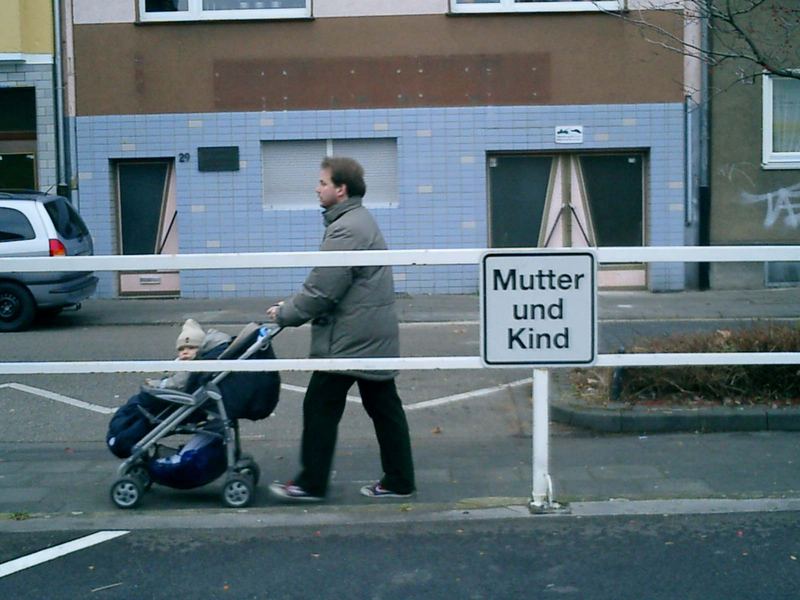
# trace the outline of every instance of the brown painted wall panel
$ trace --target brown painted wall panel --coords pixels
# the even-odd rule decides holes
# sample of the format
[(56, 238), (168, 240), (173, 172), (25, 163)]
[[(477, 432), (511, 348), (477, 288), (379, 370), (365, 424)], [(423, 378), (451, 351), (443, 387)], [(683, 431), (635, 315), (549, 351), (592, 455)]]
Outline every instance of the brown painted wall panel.
[[(643, 103), (681, 101), (682, 57), (648, 44), (635, 27), (609, 15), (598, 14), (449, 17), (445, 15), (393, 17), (322, 19), (310, 21), (136, 25), (128, 24), (79, 25), (75, 29), (78, 114), (83, 115), (303, 109), (540, 104)], [(680, 31), (680, 18), (659, 11), (650, 17), (669, 30)]]
[[(281, 110), (286, 109), (408, 107), (494, 104), (496, 98), (501, 98), (503, 104), (522, 104), (545, 103), (548, 99), (550, 69), (546, 55), (532, 53), (525, 55), (500, 55), (351, 58), (291, 59), (279, 60), (219, 60), (214, 62), (214, 107), (219, 110)], [(308, 82), (342, 81), (325, 94), (320, 94), (319, 87)]]

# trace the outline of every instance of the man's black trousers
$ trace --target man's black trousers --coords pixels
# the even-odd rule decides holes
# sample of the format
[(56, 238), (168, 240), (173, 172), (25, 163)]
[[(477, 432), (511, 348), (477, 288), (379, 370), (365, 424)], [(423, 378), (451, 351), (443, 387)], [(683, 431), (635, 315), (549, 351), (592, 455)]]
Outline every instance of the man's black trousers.
[(354, 383), (358, 384), (364, 408), (372, 420), (380, 450), (381, 464), (384, 472), (380, 482), (386, 488), (398, 493), (409, 493), (415, 490), (414, 471), (408, 425), (396, 388), (394, 379), (378, 381), (365, 379), (346, 374), (315, 371), (311, 377), (303, 403), (303, 429), (301, 447), (301, 472), (293, 482), (312, 495), (321, 497), (326, 495), (339, 424), (345, 408), (347, 393)]

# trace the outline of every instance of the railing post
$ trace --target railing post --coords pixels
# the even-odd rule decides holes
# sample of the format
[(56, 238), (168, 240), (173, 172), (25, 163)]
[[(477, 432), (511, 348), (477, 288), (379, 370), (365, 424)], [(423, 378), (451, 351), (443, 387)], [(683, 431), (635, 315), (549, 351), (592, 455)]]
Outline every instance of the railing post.
[(532, 433), (532, 474), (533, 474), (531, 499), (529, 505), (531, 512), (543, 512), (553, 507), (552, 486), (549, 471), (549, 371), (545, 369), (533, 369)]

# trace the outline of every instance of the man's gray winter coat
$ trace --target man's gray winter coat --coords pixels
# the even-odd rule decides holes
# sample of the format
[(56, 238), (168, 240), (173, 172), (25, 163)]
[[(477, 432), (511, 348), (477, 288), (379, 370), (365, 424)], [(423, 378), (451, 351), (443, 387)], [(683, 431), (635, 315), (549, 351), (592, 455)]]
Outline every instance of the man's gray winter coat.
[[(300, 291), (282, 304), (276, 320), (280, 326), (297, 326), (312, 320), (311, 358), (378, 357), (399, 357), (399, 338), (397, 317), (395, 311), (395, 297), (391, 266), (338, 266), (333, 267), (316, 267), (310, 272)], [(351, 197), (322, 212), (326, 227), (320, 249), (324, 251), (367, 250), (386, 250), (387, 246), (379, 228), (368, 210), (364, 208), (360, 197)], [(387, 371), (348, 372), (366, 379), (384, 380), (392, 378), (396, 373)]]

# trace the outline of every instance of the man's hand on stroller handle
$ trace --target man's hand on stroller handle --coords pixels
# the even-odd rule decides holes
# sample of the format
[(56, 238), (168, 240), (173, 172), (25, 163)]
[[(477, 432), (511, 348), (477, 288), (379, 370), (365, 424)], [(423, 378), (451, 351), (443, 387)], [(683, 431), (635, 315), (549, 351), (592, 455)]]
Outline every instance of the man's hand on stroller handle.
[(280, 307), (283, 303), (282, 301), (269, 307), (266, 311), (267, 320), (272, 322), (276, 322), (278, 314)]

